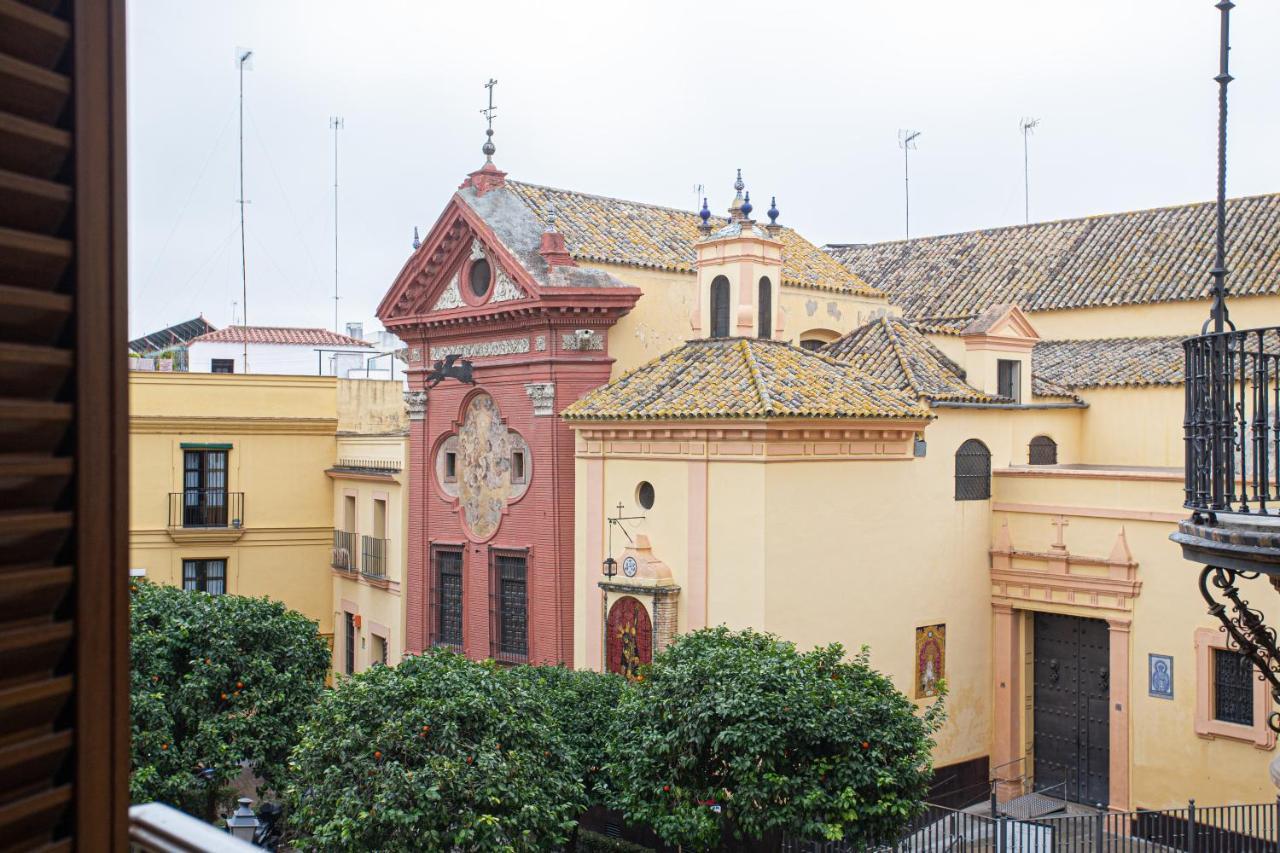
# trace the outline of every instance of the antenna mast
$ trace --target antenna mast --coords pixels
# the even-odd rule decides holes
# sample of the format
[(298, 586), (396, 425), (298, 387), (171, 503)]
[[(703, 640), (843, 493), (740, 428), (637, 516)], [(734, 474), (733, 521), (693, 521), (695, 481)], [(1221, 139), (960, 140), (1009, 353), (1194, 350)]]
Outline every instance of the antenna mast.
[[(251, 59), (253, 54), (251, 49), (237, 48), (237, 64), (239, 75), (239, 188), (240, 226), (242, 257), (242, 294), (243, 326), (247, 327), (247, 267), (245, 243), (245, 225), (244, 158), (243, 142), (244, 138), (244, 100), (243, 75), (246, 68), (252, 69)], [(247, 347), (248, 336), (247, 329), (244, 333), (242, 371), (247, 374), (249, 370)]]
[(1234, 330), (1225, 301), (1227, 294), (1226, 278), (1227, 274), (1225, 245), (1226, 223), (1227, 88), (1233, 78), (1228, 72), (1229, 47), (1229, 14), (1234, 5), (1230, 0), (1222, 0), (1214, 6), (1221, 11), (1220, 26), (1220, 71), (1214, 78), (1218, 85), (1217, 182), (1215, 260), (1211, 275), (1213, 279), (1211, 317), (1214, 333), (1222, 333), (1229, 324)]
[(340, 116), (331, 116), (329, 125), (334, 133), (334, 287), (334, 328), (335, 334), (340, 332), (339, 315), (339, 276), (338, 251), (338, 131), (344, 128), (344, 119)]
[(905, 240), (909, 243), (909, 151), (916, 149), (916, 139), (921, 135), (921, 131), (909, 130), (898, 130), (898, 145), (904, 152), (904, 176), (905, 210)]
[(1030, 133), (1037, 127), (1040, 122), (1038, 118), (1023, 117), (1020, 122), (1020, 127), (1024, 140), (1024, 223), (1029, 225), (1029, 155), (1028, 138)]

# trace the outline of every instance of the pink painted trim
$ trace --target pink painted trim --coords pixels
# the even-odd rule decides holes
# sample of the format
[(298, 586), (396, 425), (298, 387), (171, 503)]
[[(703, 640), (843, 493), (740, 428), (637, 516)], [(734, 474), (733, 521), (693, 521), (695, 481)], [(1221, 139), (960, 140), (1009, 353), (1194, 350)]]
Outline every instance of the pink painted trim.
[(586, 668), (602, 672), (603, 662), (603, 607), (601, 599), (601, 591), (597, 585), (598, 567), (604, 559), (604, 466), (602, 458), (585, 460), (586, 474), (585, 494), (586, 500), (586, 537), (584, 561), (584, 577), (580, 579), (585, 589), (586, 598), (584, 635), (586, 639), (585, 662)]
[(369, 632), (375, 636), (379, 636), (385, 640), (389, 639), (391, 635), (390, 629), (386, 626), (380, 623), (369, 621), (367, 625)]
[(707, 562), (708, 526), (707, 489), (708, 463), (704, 461), (690, 461), (688, 465), (688, 499), (687, 538), (688, 542), (686, 616), (689, 631), (707, 627), (707, 599), (708, 591)]
[(1021, 643), (1022, 615), (1013, 611), (1008, 604), (993, 603), (994, 639), (994, 720), (995, 728), (991, 765), (1002, 784), (998, 790), (1000, 799), (1005, 800), (1022, 792), (1012, 784), (1026, 772), (1017, 761), (1023, 754), (1023, 743), (1021, 733), (1022, 718), (1025, 699), (1021, 681), (1023, 662)]
[(381, 500), (389, 502), (389, 493), (385, 491), (373, 491), (371, 494), (372, 499), (377, 500)]
[[(496, 281), (496, 270), (487, 257), (479, 259), (467, 259), (463, 264), (459, 273), (459, 282), (458, 291), (463, 301), (470, 306), (477, 307), (487, 304), (492, 297)], [(470, 282), (470, 274), (473, 267), (479, 260), (485, 260), (490, 266), (489, 282), (484, 293), (478, 297), (473, 291)]]
[(340, 603), (342, 610), (347, 613), (351, 613), (353, 616), (359, 614), (359, 607), (357, 603), (343, 598)]
[(1254, 689), (1254, 725), (1247, 726), (1219, 721), (1212, 717), (1212, 650), (1229, 648), (1227, 635), (1220, 629), (1210, 628), (1198, 628), (1195, 632), (1196, 672), (1195, 732), (1202, 737), (1232, 739), (1252, 743), (1257, 749), (1270, 750), (1276, 745), (1276, 735), (1266, 723), (1272, 710), (1272, 701), (1264, 680), (1253, 679)]
[(348, 487), (343, 489), (343, 493), (344, 497), (353, 497), (358, 498), (359, 494), (359, 490), (355, 488)]
[(1129, 619), (1108, 619), (1109, 636), (1110, 696), (1109, 740), (1109, 805), (1112, 810), (1127, 811), (1130, 807), (1130, 721), (1129, 706), (1132, 696), (1130, 689), (1130, 664), (1131, 624)]

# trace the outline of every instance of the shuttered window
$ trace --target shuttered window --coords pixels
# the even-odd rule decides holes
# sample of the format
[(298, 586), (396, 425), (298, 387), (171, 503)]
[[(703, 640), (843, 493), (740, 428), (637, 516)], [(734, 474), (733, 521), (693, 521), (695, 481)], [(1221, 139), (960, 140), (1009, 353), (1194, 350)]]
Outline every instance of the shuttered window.
[(127, 670), (127, 450), (123, 1), (0, 2), (0, 543), (0, 846), (10, 849), (124, 850), (129, 764)]
[(957, 501), (989, 499), (991, 494), (991, 456), (987, 446), (977, 439), (971, 439), (964, 442), (956, 452), (955, 461), (955, 497)]
[(711, 337), (718, 338), (729, 336), (730, 312), (730, 285), (728, 279), (723, 276), (716, 276), (710, 287)]

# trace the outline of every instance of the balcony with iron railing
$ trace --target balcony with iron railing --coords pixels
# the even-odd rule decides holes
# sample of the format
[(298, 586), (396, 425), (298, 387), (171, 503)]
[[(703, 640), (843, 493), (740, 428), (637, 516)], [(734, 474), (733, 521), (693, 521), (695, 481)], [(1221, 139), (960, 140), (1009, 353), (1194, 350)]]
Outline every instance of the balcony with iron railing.
[(333, 529), (333, 545), (331, 561), (332, 568), (342, 571), (352, 573), (356, 572), (358, 567), (356, 545), (357, 534), (339, 529)]
[(367, 536), (361, 536), (361, 574), (368, 578), (381, 581), (388, 580), (388, 567), (389, 539)]
[(197, 488), (168, 493), (168, 532), (175, 541), (233, 541), (243, 535), (245, 524), (245, 496), (243, 492), (229, 492), (222, 489)]

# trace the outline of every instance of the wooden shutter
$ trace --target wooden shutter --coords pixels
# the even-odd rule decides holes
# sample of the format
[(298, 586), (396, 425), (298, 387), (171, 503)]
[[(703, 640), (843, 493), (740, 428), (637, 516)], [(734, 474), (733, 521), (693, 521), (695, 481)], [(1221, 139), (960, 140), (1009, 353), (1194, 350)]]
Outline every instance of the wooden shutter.
[(114, 850), (125, 848), (128, 759), (127, 632), (127, 481), (123, 2), (116, 0), (0, 0), (0, 848)]

